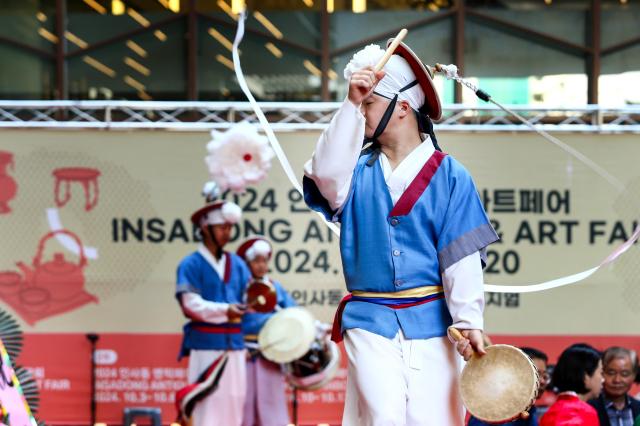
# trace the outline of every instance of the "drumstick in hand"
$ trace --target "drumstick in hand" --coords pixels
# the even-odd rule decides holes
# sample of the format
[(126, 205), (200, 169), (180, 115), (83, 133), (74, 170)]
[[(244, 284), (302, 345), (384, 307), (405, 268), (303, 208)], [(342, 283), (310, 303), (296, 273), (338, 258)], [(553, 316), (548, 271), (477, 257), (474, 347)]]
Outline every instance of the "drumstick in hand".
[[(449, 327), (448, 330), (449, 335), (455, 340), (457, 349), (460, 352), (464, 352), (465, 349), (466, 351), (466, 346), (463, 351), (462, 349), (458, 348), (460, 342), (464, 340), (468, 340), (467, 338), (463, 336), (461, 332), (456, 328), (452, 327)], [(475, 350), (474, 352), (473, 350), (472, 357), (476, 356)]]
[(266, 304), (267, 303), (266, 299), (264, 295), (258, 295), (255, 300), (251, 302), (248, 306), (251, 307), (255, 307), (253, 306), (258, 305), (262, 306)]
[(408, 31), (406, 29), (402, 29), (394, 39), (394, 40), (385, 52), (384, 56), (380, 60), (374, 69), (376, 73), (381, 70), (388, 61), (400, 43), (405, 37)]
[(463, 335), (460, 331), (453, 327), (449, 327), (449, 332), (451, 336), (456, 342), (456, 348), (466, 361), (472, 357), (477, 356), (482, 356), (486, 353), (484, 347), (483, 335), (482, 331), (477, 329), (465, 330), (466, 334)]

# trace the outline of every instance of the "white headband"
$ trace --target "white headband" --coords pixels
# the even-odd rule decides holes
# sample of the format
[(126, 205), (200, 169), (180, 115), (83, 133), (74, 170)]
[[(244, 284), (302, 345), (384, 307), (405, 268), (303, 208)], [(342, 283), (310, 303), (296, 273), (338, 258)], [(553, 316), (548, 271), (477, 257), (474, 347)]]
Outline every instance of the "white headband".
[[(398, 99), (407, 101), (413, 110), (418, 110), (425, 103), (425, 95), (419, 84), (417, 84), (407, 90), (400, 92), (401, 89), (417, 79), (409, 64), (405, 59), (398, 55), (392, 55), (383, 69), (387, 74), (378, 84), (374, 92), (391, 99), (398, 93)], [(360, 70), (368, 66), (375, 66), (385, 53), (378, 45), (372, 44), (357, 52), (344, 70), (344, 77), (348, 80), (355, 71)]]
[(230, 202), (225, 202), (222, 207), (210, 211), (201, 218), (201, 225), (210, 225), (233, 224), (237, 223), (241, 219), (242, 211), (240, 207), (234, 203)]
[(251, 246), (246, 252), (245, 256), (248, 261), (253, 261), (257, 256), (261, 256), (267, 258), (271, 255), (271, 247), (267, 241), (258, 239), (260, 240), (255, 241)]

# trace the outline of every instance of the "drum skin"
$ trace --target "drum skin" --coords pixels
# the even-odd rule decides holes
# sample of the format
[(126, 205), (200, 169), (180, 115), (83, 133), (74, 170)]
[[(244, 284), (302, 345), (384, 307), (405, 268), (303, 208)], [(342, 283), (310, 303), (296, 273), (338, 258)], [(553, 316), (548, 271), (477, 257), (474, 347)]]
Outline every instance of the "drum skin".
[(255, 312), (266, 313), (272, 312), (275, 308), (277, 303), (277, 293), (275, 287), (271, 282), (260, 280), (252, 280), (247, 289), (247, 303)]
[(278, 363), (286, 363), (298, 359), (308, 352), (315, 338), (316, 332), (315, 321), (312, 315), (305, 309), (301, 307), (291, 307), (279, 311), (269, 318), (260, 331), (258, 338), (258, 346), (263, 356), (270, 361)]
[(511, 345), (493, 345), (486, 348), (486, 355), (481, 356), (475, 355), (468, 361), (463, 370), (460, 381), (460, 391), (465, 406), (473, 416), (488, 423), (497, 424), (508, 422), (520, 417), (521, 413), (525, 412), (534, 404), (538, 389), (539, 380), (536, 367), (525, 353)]

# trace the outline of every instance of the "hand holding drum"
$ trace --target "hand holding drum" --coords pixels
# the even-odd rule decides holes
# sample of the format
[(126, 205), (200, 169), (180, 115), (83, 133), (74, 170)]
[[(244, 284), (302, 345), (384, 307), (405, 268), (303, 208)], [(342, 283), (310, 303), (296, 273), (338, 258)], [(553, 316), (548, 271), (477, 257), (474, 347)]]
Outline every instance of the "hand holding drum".
[[(473, 416), (487, 423), (498, 424), (529, 417), (528, 411), (534, 403), (536, 398), (539, 380), (537, 370), (528, 356), (517, 348), (509, 345), (499, 344), (486, 347), (486, 354), (481, 356), (475, 355), (468, 360), (462, 372), (460, 380), (460, 390), (464, 405)], [(449, 327), (449, 334), (457, 341), (464, 338), (457, 328)]]

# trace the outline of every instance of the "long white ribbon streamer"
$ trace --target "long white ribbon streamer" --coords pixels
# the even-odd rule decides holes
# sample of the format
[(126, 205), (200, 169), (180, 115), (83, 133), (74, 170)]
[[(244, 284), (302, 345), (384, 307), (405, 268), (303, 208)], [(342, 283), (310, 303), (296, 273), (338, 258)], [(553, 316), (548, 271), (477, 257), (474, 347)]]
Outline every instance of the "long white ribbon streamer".
[[(269, 123), (248, 87), (241, 68), (238, 48), (244, 34), (244, 22), (247, 14), (243, 11), (238, 20), (238, 26), (232, 52), (235, 73), (241, 88), (247, 97), (274, 151), (288, 178), (295, 188), (303, 195), (302, 187), (297, 180), (296, 176)], [(506, 293), (527, 293), (543, 291), (577, 283), (589, 277), (603, 267), (611, 263), (630, 248), (640, 236), (640, 225), (634, 232), (631, 238), (613, 251), (600, 265), (582, 272), (537, 284), (503, 285), (485, 284), (485, 292)], [(623, 184), (586, 156), (547, 133), (542, 131), (522, 117), (492, 100), (491, 101), (506, 112), (513, 114), (526, 125), (549, 141), (577, 158), (619, 190), (623, 190)], [(333, 232), (339, 236), (339, 229), (335, 224), (325, 221), (323, 215), (316, 212)], [(447, 77), (454, 79), (463, 85), (467, 82), (458, 76), (456, 67), (455, 76), (452, 71), (447, 72)]]
[[(606, 265), (611, 263), (632, 246), (640, 235), (640, 226), (635, 229), (631, 237), (611, 253), (600, 265), (585, 271), (538, 284), (510, 285), (497, 285), (485, 284), (485, 291), (504, 293), (524, 293), (541, 291), (577, 283), (587, 278)], [(610, 184), (620, 192), (624, 191), (624, 185), (602, 167), (585, 155), (536, 126), (514, 111), (502, 105), (487, 95), (489, 101), (507, 113), (512, 115), (529, 128), (537, 133), (545, 139), (563, 150), (580, 161)], [(478, 94), (478, 87), (459, 76), (457, 66), (452, 64), (448, 65), (437, 64), (435, 68), (443, 73), (447, 79), (455, 80), (456, 82)]]
[(577, 283), (587, 278), (600, 269), (616, 260), (621, 255), (629, 249), (636, 241), (640, 236), (640, 227), (638, 227), (629, 239), (619, 246), (604, 260), (597, 266), (588, 270), (579, 273), (538, 284), (516, 285), (499, 285), (485, 284), (485, 292), (508, 293), (524, 293), (537, 292)]
[[(516, 112), (504, 106), (495, 100), (490, 96), (488, 96), (488, 102), (492, 103), (505, 112), (513, 116), (529, 128), (537, 133), (545, 139), (560, 148), (580, 161), (608, 182), (620, 192), (624, 191), (624, 185), (616, 178), (609, 173), (602, 167), (585, 155), (542, 129), (539, 128)], [(468, 88), (477, 94), (479, 88), (467, 80), (459, 76), (457, 66), (453, 64), (446, 65), (438, 64), (435, 68), (443, 73), (447, 79), (454, 80), (463, 86)]]
[[(272, 147), (286, 175), (296, 190), (304, 197), (303, 190), (286, 156), (269, 123), (260, 107), (253, 96), (247, 84), (242, 71), (239, 55), (239, 45), (243, 38), (244, 34), (244, 22), (246, 18), (246, 10), (239, 15), (237, 30), (233, 45), (232, 53), (235, 75), (242, 90), (247, 97)], [(339, 236), (341, 231), (335, 224), (325, 221), (324, 217), (321, 213), (316, 212), (333, 232)]]

